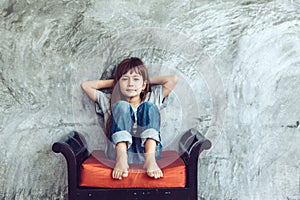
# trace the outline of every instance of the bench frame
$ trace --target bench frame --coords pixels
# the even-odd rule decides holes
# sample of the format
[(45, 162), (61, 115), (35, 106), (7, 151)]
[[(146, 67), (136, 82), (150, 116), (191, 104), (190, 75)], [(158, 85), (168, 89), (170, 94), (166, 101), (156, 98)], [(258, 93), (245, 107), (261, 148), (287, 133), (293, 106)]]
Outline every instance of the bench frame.
[(85, 187), (79, 186), (81, 164), (90, 156), (90, 152), (88, 152), (87, 143), (83, 135), (75, 131), (73, 131), (59, 141), (54, 143), (52, 146), (52, 150), (56, 153), (62, 153), (67, 162), (68, 176), (68, 200), (110, 200), (121, 199), (125, 200), (140, 199), (162, 199), (183, 200), (181, 199), (190, 200), (197, 200), (198, 176), (198, 159), (201, 152), (210, 148), (211, 146), (211, 142), (203, 136), (200, 132), (193, 128), (183, 134), (179, 143), (179, 154), (183, 160), (186, 166), (186, 186), (182, 188), (105, 188)]

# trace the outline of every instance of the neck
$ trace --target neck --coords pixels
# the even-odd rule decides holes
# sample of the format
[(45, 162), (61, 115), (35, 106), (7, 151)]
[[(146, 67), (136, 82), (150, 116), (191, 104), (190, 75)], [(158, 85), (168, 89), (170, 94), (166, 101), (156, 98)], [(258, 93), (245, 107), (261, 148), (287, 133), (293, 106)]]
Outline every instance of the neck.
[(139, 97), (133, 97), (131, 98), (127, 98), (127, 100), (132, 106), (133, 107), (135, 108), (138, 107), (138, 106), (141, 102), (141, 98)]

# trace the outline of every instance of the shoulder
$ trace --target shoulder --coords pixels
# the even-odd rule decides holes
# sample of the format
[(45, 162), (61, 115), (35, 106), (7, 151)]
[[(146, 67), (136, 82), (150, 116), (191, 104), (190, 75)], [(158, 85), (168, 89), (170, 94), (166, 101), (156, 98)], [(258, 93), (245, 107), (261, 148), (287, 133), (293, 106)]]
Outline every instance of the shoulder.
[(156, 86), (151, 86), (151, 91), (147, 93), (147, 97), (150, 98), (153, 96), (159, 96), (163, 95), (164, 89), (162, 85), (154, 85)]
[(106, 93), (99, 90), (96, 90), (97, 104), (98, 102), (99, 106), (105, 106), (105, 107), (109, 106), (109, 102), (111, 97), (111, 94), (110, 93)]
[(97, 98), (110, 98), (111, 97), (111, 93), (107, 92), (103, 90), (96, 90), (96, 94)]
[(164, 101), (164, 89), (162, 85), (156, 85), (151, 87), (151, 92), (148, 92), (146, 97), (145, 101), (147, 101), (151, 102), (155, 104), (159, 107), (161, 107)]

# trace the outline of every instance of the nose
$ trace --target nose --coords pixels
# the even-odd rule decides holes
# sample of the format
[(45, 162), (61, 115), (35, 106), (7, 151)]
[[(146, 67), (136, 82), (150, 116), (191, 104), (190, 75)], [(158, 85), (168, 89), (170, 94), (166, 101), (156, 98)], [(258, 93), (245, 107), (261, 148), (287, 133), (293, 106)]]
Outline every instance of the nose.
[(130, 77), (128, 80), (128, 86), (133, 86), (133, 81)]

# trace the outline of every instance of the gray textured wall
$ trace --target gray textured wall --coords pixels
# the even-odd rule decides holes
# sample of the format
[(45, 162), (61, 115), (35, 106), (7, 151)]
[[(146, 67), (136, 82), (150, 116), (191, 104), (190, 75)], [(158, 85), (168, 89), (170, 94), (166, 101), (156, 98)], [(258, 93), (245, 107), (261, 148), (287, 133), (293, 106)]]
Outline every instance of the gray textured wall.
[(64, 159), (51, 151), (52, 143), (72, 130), (77, 130), (87, 136), (91, 149), (104, 147), (103, 134), (94, 112), (94, 106), (82, 92), (78, 86), (82, 80), (99, 78), (105, 69), (115, 64), (124, 57), (133, 55), (142, 57), (148, 65), (151, 75), (177, 73), (181, 80), (169, 100), (169, 107), (164, 111), (163, 138), (166, 148), (173, 148), (180, 134), (189, 127), (196, 126), (213, 142), (213, 148), (200, 158), (199, 175), (199, 199), (281, 199), (300, 200), (300, 133), (298, 124), (300, 120), (300, 18), (299, 12), (300, 4), (299, 0), (287, 1), (221, 1), (143, 1), (52, 0), (48, 1), (30, 0), (0, 0), (0, 7), (0, 156), (0, 199), (66, 199), (66, 171)]

